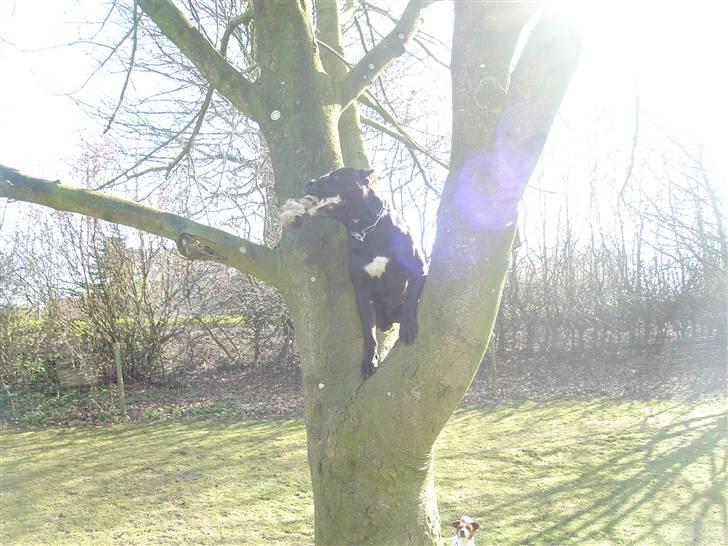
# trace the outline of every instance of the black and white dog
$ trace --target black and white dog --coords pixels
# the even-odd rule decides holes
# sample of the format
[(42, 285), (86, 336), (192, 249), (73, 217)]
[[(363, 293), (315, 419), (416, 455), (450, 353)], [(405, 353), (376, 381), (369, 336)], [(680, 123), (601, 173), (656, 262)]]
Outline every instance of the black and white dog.
[(379, 365), (375, 327), (385, 332), (396, 322), (400, 323), (399, 339), (408, 344), (415, 339), (417, 332), (417, 305), (426, 277), (426, 264), (400, 215), (370, 187), (369, 178), (373, 171), (345, 167), (333, 171), (317, 179), (307, 182), (304, 187), (306, 195), (301, 199), (287, 201), (281, 213), (282, 223), (298, 223), (304, 214), (333, 218), (346, 226), (348, 233), (348, 260), (349, 274), (355, 289), (359, 315), (361, 320), (364, 342), (364, 352), (361, 368), (364, 377), (370, 376)]

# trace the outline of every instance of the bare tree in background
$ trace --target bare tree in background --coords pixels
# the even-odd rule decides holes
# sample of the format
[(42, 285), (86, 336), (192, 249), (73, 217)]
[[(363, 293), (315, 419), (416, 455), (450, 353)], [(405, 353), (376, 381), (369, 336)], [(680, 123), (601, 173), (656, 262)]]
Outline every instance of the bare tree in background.
[[(651, 137), (655, 149), (635, 152), (630, 183), (611, 189), (609, 179), (594, 169), (588, 214), (576, 214), (568, 208), (568, 195), (550, 198), (548, 212), (541, 217), (540, 231), (526, 233), (523, 246), (514, 252), (499, 318), (499, 332), (504, 342), (498, 346), (503, 350), (532, 352), (569, 349), (602, 348), (621, 343), (640, 345), (687, 337), (715, 337), (725, 346), (728, 269), (726, 263), (725, 204), (721, 202), (699, 151), (662, 135)], [(609, 222), (602, 222), (602, 215), (609, 215)], [(586, 226), (581, 230), (575, 223)]]

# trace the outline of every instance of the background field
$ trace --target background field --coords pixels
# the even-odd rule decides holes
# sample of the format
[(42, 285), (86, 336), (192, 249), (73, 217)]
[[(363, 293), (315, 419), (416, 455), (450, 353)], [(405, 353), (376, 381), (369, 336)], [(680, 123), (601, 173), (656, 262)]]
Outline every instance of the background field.
[[(456, 413), (436, 445), (437, 485), (441, 516), (445, 522), (466, 512), (482, 523), (481, 544), (560, 544), (571, 543), (630, 544), (726, 544), (726, 407), (722, 397), (704, 397), (690, 401), (580, 400), (503, 405), (489, 410), (465, 408)], [(95, 427), (13, 430), (6, 426), (2, 434), (2, 544), (310, 544), (312, 540), (312, 511), (302, 422), (296, 418), (239, 422), (179, 418), (148, 423)]]

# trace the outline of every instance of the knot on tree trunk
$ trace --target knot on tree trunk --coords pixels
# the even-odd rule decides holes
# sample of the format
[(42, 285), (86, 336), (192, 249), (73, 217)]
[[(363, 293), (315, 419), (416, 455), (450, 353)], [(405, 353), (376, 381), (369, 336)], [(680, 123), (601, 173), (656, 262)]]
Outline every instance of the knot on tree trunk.
[(183, 257), (190, 259), (206, 259), (215, 255), (215, 244), (211, 241), (201, 236), (198, 236), (187, 233), (182, 233), (176, 238), (176, 243), (178, 250)]

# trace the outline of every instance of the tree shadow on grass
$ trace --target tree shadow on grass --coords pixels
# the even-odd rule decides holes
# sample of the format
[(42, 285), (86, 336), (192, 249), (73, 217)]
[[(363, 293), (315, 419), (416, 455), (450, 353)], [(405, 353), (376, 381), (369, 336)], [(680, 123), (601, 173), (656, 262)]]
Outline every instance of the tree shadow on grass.
[(210, 542), (211, 538), (202, 532), (212, 532), (232, 543), (252, 543), (260, 538), (258, 526), (262, 513), (292, 517), (293, 535), (305, 541), (310, 534), (310, 494), (305, 462), (305, 443), (302, 422), (297, 420), (236, 423), (175, 421), (103, 428), (59, 429), (6, 433), (2, 443), (2, 483), (3, 511), (2, 542), (8, 544), (44, 543), (62, 536), (66, 543), (125, 543), (122, 537), (143, 532), (142, 543)]
[[(460, 501), (470, 506), (483, 508), (479, 515), (486, 543), (553, 544), (607, 542), (635, 544), (673, 543), (728, 544), (726, 508), (726, 416), (724, 412), (695, 415), (689, 403), (682, 408), (672, 403), (641, 417), (632, 413), (619, 425), (620, 405), (628, 407), (632, 402), (592, 402), (530, 406), (492, 412), (492, 439), (484, 438), (480, 448), (462, 449), (458, 454), (468, 460), (478, 460), (489, 469), (478, 473), (486, 479), (480, 489)], [(523, 427), (522, 434), (512, 430), (509, 444), (503, 445), (497, 437), (512, 416)], [(471, 433), (477, 435), (478, 423), (475, 419)], [(595, 411), (604, 413), (595, 420)], [(463, 417), (461, 426), (471, 420)]]
[[(592, 499), (583, 508), (526, 537), (525, 542), (565, 542), (576, 533), (584, 540), (596, 540), (606, 535), (611, 536), (622, 521), (641, 507), (649, 505), (655, 517), (643, 531), (635, 535), (631, 542), (639, 544), (660, 535), (659, 529), (677, 518), (682, 519), (686, 511), (694, 511), (697, 504), (702, 506), (698, 512), (704, 516), (712, 505), (725, 508), (720, 492), (725, 485), (725, 462), (716, 462), (716, 450), (725, 430), (725, 417), (720, 414), (675, 423), (654, 436), (647, 444), (629, 450), (559, 486), (545, 490), (542, 495), (556, 497), (565, 494), (581, 496)], [(713, 472), (711, 487), (697, 490), (690, 479), (683, 475), (683, 469), (707, 457), (713, 469), (722, 466), (721, 477)], [(693, 520), (693, 541), (700, 543), (703, 539), (703, 519), (698, 517)], [(688, 494), (676, 497), (675, 492), (669, 490), (675, 486), (684, 488)], [(699, 430), (690, 431), (691, 426)]]

